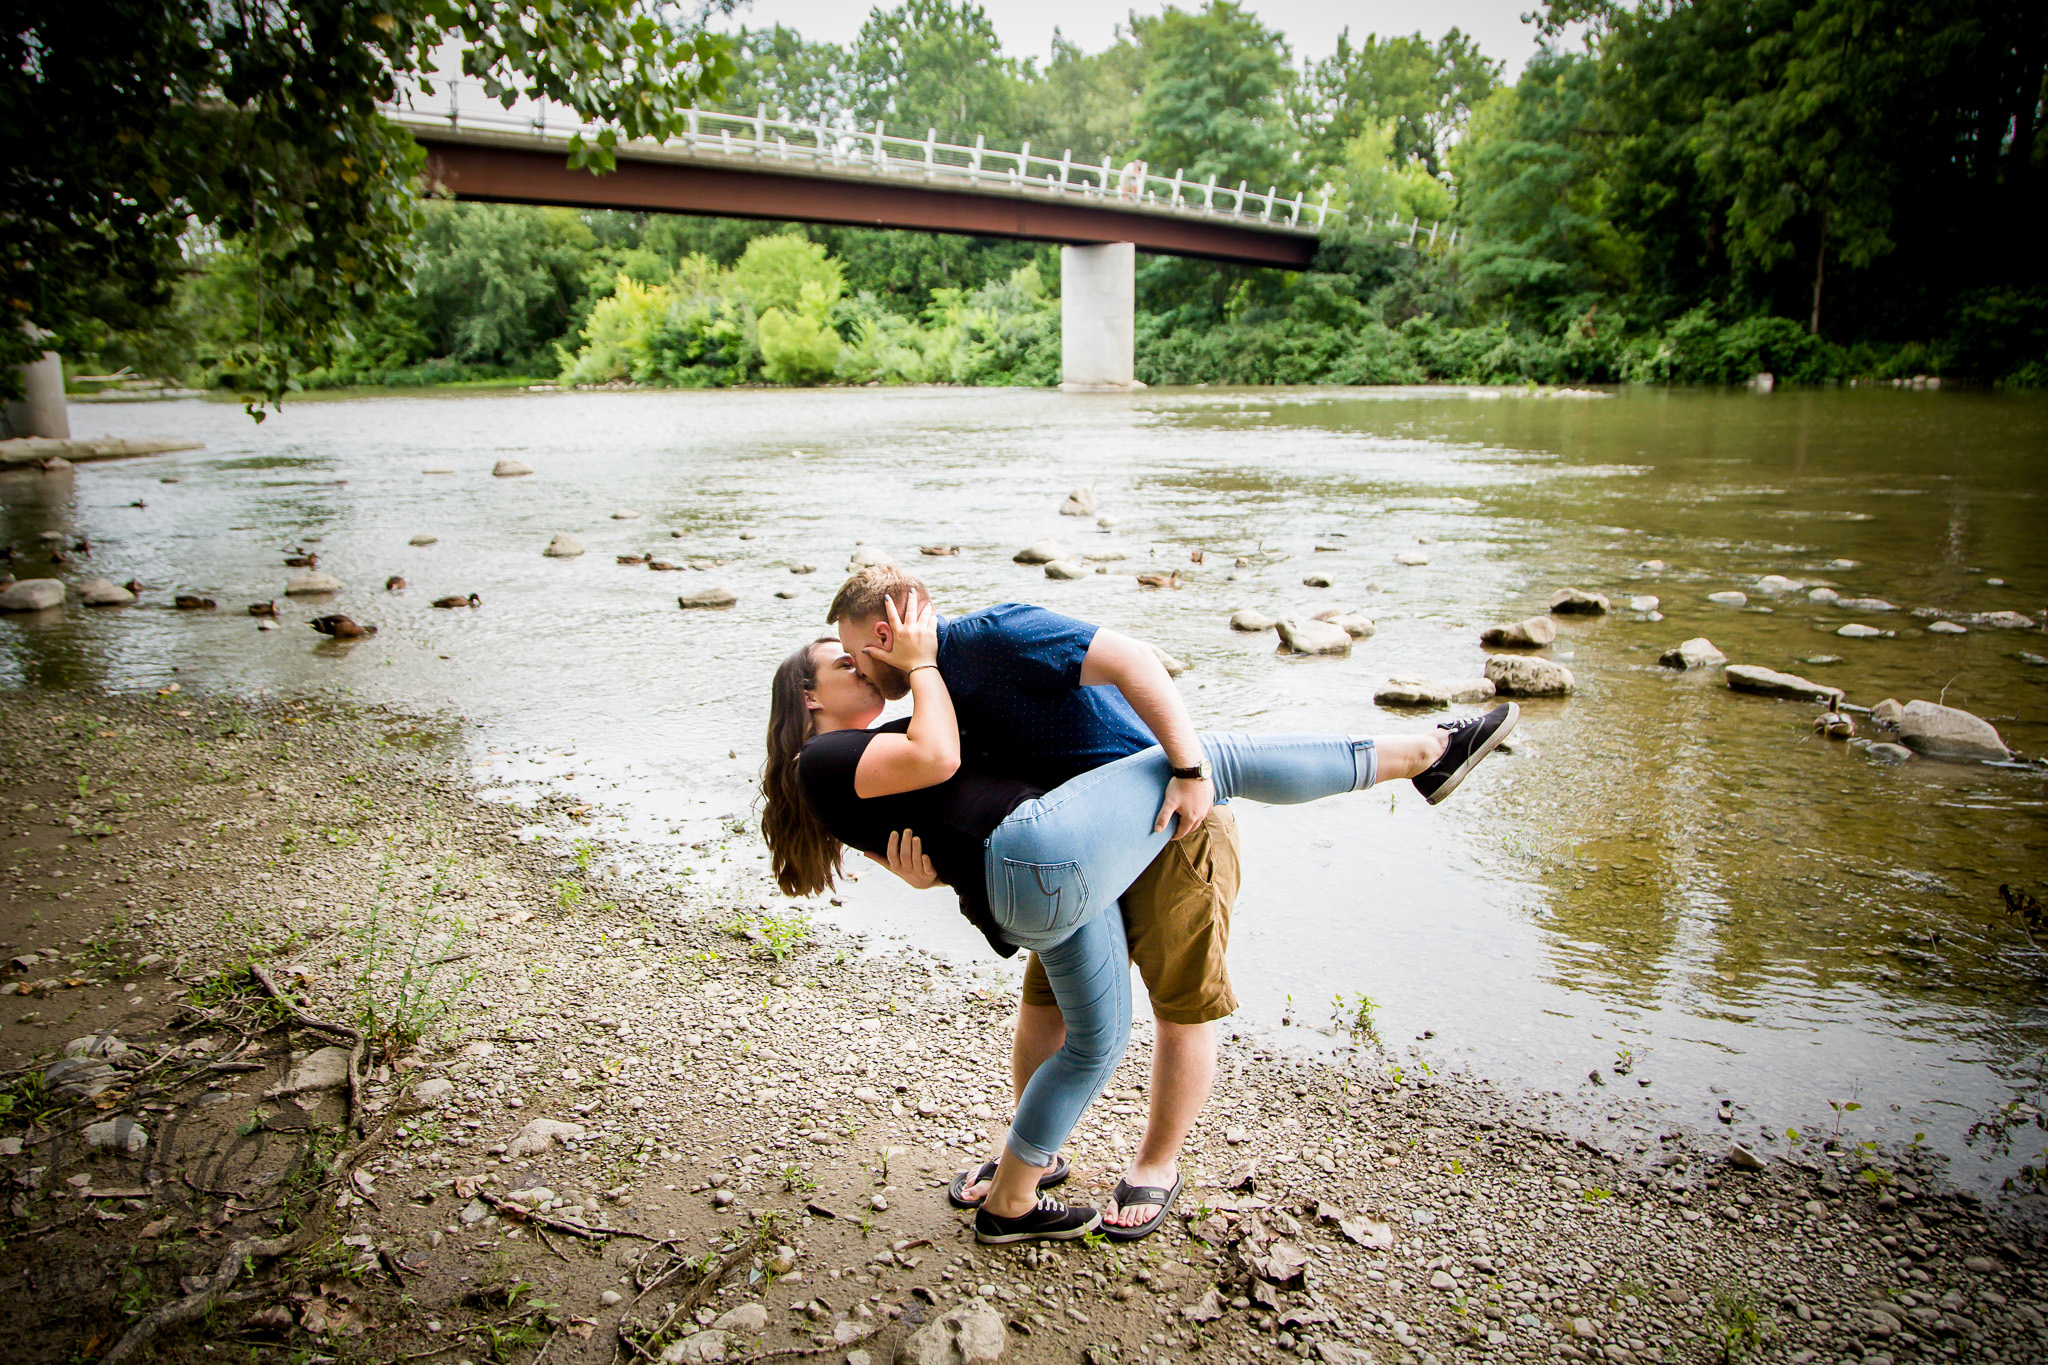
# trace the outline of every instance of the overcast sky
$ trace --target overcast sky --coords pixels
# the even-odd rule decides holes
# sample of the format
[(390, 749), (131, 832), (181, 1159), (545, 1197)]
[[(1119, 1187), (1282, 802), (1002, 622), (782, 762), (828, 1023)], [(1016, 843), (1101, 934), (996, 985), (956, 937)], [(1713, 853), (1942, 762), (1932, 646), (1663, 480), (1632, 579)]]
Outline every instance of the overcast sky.
[[(1338, 32), (1348, 27), (1355, 40), (1369, 33), (1400, 35), (1419, 31), (1432, 40), (1454, 26), (1475, 37), (1486, 56), (1505, 62), (1507, 79), (1513, 80), (1535, 48), (1533, 28), (1520, 22), (1520, 14), (1537, 7), (1535, 0), (1439, 0), (1426, 4), (1388, 0), (1245, 0), (1244, 7), (1287, 36), (1296, 58), (1325, 56), (1333, 49)], [(1086, 51), (1099, 51), (1113, 43), (1115, 27), (1133, 11), (1153, 15), (1165, 7), (1161, 0), (1137, 3), (1114, 0), (980, 0), (1003, 42), (1006, 55), (1046, 60), (1055, 28)], [(851, 42), (872, 7), (857, 0), (750, 0), (724, 26), (764, 27), (780, 22), (814, 41)], [(1181, 9), (1198, 9), (1201, 0), (1182, 0)]]

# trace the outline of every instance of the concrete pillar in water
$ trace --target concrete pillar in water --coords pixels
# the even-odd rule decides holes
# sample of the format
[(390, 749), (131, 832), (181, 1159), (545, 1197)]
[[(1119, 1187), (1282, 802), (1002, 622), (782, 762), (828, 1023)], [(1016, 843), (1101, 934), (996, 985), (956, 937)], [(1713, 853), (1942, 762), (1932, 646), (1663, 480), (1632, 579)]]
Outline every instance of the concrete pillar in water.
[(11, 435), (69, 439), (70, 435), (65, 401), (61, 361), (57, 352), (47, 350), (38, 361), (20, 367), (25, 389), (24, 399), (7, 402), (5, 414)]
[(1062, 325), (1062, 388), (1067, 391), (1120, 391), (1134, 388), (1135, 246), (1129, 242), (1086, 246), (1065, 245), (1061, 252)]

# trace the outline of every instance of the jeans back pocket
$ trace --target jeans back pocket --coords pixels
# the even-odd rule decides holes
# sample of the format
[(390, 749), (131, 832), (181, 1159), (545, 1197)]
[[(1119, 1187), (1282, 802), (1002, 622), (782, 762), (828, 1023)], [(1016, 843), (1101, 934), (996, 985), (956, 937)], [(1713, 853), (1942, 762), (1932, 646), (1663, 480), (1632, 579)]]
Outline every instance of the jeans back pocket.
[(1063, 934), (1077, 928), (1088, 915), (1088, 899), (1085, 875), (1079, 862), (1041, 864), (1004, 859), (1002, 871), (1008, 914), (998, 914), (1004, 928), (1030, 935)]

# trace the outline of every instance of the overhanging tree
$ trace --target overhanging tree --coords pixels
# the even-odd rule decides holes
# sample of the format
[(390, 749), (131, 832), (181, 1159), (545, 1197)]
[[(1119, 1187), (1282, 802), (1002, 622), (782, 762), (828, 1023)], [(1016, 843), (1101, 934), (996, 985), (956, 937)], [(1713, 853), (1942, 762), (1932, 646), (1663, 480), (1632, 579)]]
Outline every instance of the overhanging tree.
[(60, 347), (138, 321), (167, 300), (192, 242), (227, 244), (245, 256), (255, 275), (254, 325), (228, 358), (255, 400), (279, 401), (296, 372), (322, 361), (350, 323), (370, 316), (379, 298), (404, 287), (406, 246), (418, 224), (418, 148), (377, 109), (412, 82), (431, 90), (436, 54), (459, 44), (461, 70), (503, 104), (522, 96), (560, 101), (608, 130), (572, 148), (572, 163), (606, 172), (618, 138), (672, 136), (695, 99), (713, 96), (732, 71), (724, 40), (702, 32), (702, 19), (735, 0), (715, 0), (687, 11), (652, 0), (297, 0), (84, 0), (17, 7), (0, 33), (0, 118), (11, 144), (0, 170), (0, 289), (9, 325), (0, 326), (0, 386), (17, 384), (16, 366), (42, 349), (25, 324), (55, 332)]

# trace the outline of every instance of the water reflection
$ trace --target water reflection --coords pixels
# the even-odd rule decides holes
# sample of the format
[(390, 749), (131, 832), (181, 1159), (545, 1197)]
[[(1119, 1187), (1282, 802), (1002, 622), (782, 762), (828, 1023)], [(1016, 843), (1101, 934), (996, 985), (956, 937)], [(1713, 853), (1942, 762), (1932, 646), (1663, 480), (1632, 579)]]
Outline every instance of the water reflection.
[[(856, 542), (916, 564), (949, 608), (1026, 596), (1155, 640), (1193, 665), (1183, 684), (1202, 724), (1371, 731), (1428, 726), (1434, 716), (1380, 713), (1370, 696), (1388, 675), (1474, 676), (1481, 627), (1542, 611), (1556, 586), (1660, 597), (1662, 614), (1563, 619), (1552, 655), (1577, 673), (1576, 696), (1527, 706), (1527, 750), (1493, 765), (1442, 809), (1393, 793), (1281, 812), (1245, 808), (1248, 878), (1232, 952), (1247, 1028), (1327, 1019), (1326, 999), (1361, 991), (1380, 1000), (1383, 1033), (1403, 1046), (1428, 1029), (1433, 1055), (1619, 1111), (1712, 1123), (1724, 1089), (1747, 1136), (1829, 1120), (1829, 1104), (1861, 1096), (1869, 1126), (1929, 1140), (1986, 1174), (1962, 1134), (2040, 1051), (2044, 960), (2001, 912), (1995, 886), (2048, 876), (2040, 774), (1919, 761), (1892, 768), (1811, 732), (1812, 708), (1730, 694), (1716, 677), (1661, 669), (1661, 650), (1703, 634), (1734, 658), (1825, 678), (1859, 700), (1944, 696), (1991, 718), (2018, 749), (2048, 749), (2048, 644), (2038, 631), (1930, 635), (1914, 608), (2039, 613), (2048, 591), (2039, 491), (2048, 485), (2048, 404), (2025, 397), (1951, 393), (1633, 394), (1598, 400), (1341, 391), (1157, 391), (1126, 398), (1010, 392), (856, 392), (475, 396), (297, 404), (258, 428), (225, 404), (78, 409), (81, 432), (202, 439), (208, 450), (53, 475), (0, 475), (6, 535), (25, 545), (42, 529), (89, 529), (94, 573), (217, 597), (218, 614), (139, 608), (0, 622), (0, 679), (14, 685), (213, 685), (334, 690), (468, 717), (480, 777), (513, 795), (566, 786), (612, 809), (643, 860), (758, 896), (751, 850), (729, 863), (691, 848), (749, 809), (768, 670), (790, 643), (812, 632)], [(1223, 624), (1234, 608), (1309, 609), (1359, 606), (1379, 627), (1347, 660), (1289, 660)], [(973, 956), (972, 936), (942, 904), (869, 876), (835, 914)], [(303, 545), (349, 587), (333, 602), (286, 604), (279, 631), (259, 635), (241, 607), (282, 593), (282, 551)], [(1051, 534), (1081, 553), (1125, 553), (1094, 579), (1058, 584), (1009, 562), (1015, 547)], [(1757, 587), (1767, 573), (1899, 608), (1859, 612)], [(338, 648), (304, 626), (329, 609), (380, 625), (376, 639)], [(739, 592), (731, 613), (679, 612), (675, 593), (714, 580)], [(1054, 513), (1064, 492), (1091, 483), (1114, 529)], [(630, 551), (697, 565), (668, 574), (615, 564)], [(580, 560), (540, 556), (558, 530), (586, 542)], [(1180, 591), (1143, 591), (1133, 575), (1179, 568)], [(432, 597), (475, 591), (481, 611), (433, 611)], [(1838, 638), (1850, 620), (1897, 632), (1891, 639)], [(507, 456), (535, 467), (528, 479), (490, 477)], [(918, 545), (961, 544), (959, 558), (922, 559)], [(1751, 594), (1744, 608), (1706, 600), (1731, 587)]]

